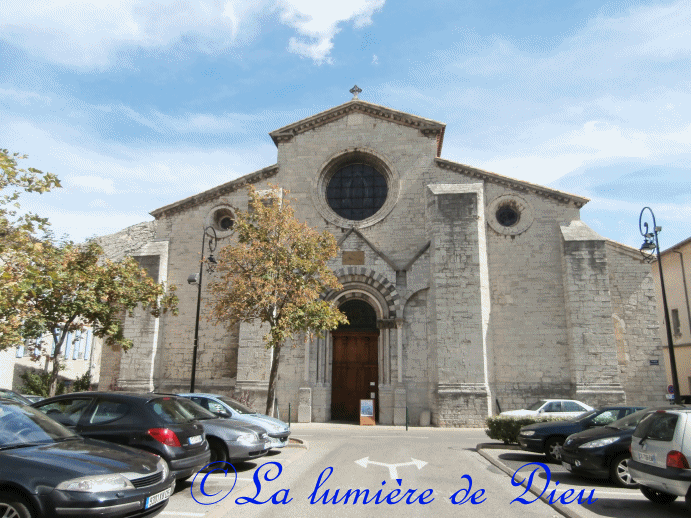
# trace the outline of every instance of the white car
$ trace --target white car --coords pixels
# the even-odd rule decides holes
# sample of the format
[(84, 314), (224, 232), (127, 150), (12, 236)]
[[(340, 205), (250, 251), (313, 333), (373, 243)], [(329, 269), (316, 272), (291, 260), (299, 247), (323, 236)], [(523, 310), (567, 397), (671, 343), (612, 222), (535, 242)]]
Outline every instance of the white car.
[(675, 500), (680, 496), (685, 498), (687, 508), (691, 509), (691, 468), (688, 460), (691, 456), (691, 408), (676, 409), (657, 410), (643, 419), (634, 431), (631, 444), (631, 459), (629, 463), (629, 472), (639, 485), (642, 494), (654, 503), (666, 505)]
[(503, 412), (499, 414), (500, 416), (513, 417), (540, 416), (560, 418), (567, 418), (576, 417), (585, 412), (593, 410), (594, 408), (582, 402), (576, 400), (554, 399), (545, 399), (537, 402), (526, 409), (522, 409)]

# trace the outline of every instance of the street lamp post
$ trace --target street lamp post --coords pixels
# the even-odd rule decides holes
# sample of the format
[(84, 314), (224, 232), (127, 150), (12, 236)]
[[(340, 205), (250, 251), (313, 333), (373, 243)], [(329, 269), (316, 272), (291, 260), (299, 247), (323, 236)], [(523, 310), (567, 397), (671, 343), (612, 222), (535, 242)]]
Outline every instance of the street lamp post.
[[(644, 242), (640, 249), (644, 256), (652, 261), (654, 257), (652, 254), (655, 250), (659, 269), (660, 283), (662, 298), (668, 345), (670, 364), (674, 394), (674, 404), (680, 404), (680, 395), (673, 341), (665, 288), (662, 265), (660, 255), (660, 250), (658, 238), (658, 234), (663, 228), (656, 226), (655, 217), (653, 211), (648, 207), (644, 207), (639, 217), (639, 231), (644, 238)], [(649, 226), (647, 222), (643, 222), (642, 217), (647, 208), (652, 218), (653, 228), (652, 232), (649, 231)], [(644, 252), (650, 252), (648, 255)]]
[(215, 229), (211, 226), (207, 226), (204, 230), (202, 240), (202, 245), (199, 272), (198, 274), (191, 274), (188, 278), (188, 284), (197, 284), (198, 290), (195, 324), (193, 353), (191, 375), (190, 393), (195, 393), (196, 364), (197, 360), (200, 311), (203, 266), (205, 261), (204, 256), (204, 251), (206, 243), (206, 238), (209, 237), (208, 245), (209, 251), (209, 256), (207, 260), (209, 264), (208, 269), (210, 274), (212, 269), (212, 265), (217, 263), (213, 256), (218, 240)]

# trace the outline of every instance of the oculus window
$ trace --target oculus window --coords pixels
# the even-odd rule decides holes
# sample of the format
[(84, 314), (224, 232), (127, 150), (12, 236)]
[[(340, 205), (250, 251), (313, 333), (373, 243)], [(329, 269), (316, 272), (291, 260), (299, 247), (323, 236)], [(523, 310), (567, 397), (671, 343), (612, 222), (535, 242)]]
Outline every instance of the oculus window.
[(362, 221), (372, 216), (380, 210), (386, 201), (388, 190), (386, 178), (372, 166), (360, 163), (346, 165), (338, 169), (329, 181), (326, 192), (326, 196), (329, 207), (337, 214), (346, 219), (354, 221)]

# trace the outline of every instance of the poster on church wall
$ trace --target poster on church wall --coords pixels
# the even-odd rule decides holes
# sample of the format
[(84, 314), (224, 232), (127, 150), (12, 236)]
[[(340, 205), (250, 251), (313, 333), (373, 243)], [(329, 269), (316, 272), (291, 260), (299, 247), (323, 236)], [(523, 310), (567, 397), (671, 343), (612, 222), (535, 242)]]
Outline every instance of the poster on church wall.
[(375, 425), (374, 410), (374, 399), (360, 399), (360, 425)]

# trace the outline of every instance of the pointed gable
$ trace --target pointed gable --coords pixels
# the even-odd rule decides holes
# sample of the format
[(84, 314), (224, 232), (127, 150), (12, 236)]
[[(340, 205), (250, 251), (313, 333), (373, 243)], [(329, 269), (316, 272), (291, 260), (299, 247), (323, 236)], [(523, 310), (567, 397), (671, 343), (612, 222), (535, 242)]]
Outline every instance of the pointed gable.
[(275, 144), (289, 142), (294, 136), (316, 128), (353, 113), (361, 113), (397, 124), (418, 129), (423, 135), (437, 138), (437, 156), (440, 156), (442, 147), (445, 128), (445, 124), (439, 122), (363, 101), (359, 99), (354, 99), (350, 101), (330, 109), (288, 125), (269, 133)]

